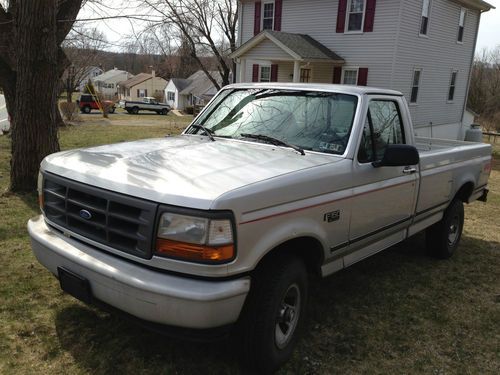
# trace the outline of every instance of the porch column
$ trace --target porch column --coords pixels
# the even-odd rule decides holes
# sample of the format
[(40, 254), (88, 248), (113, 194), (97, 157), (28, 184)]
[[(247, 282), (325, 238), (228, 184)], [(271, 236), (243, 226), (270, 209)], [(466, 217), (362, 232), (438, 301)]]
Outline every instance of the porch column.
[(246, 71), (246, 59), (240, 58), (240, 64), (239, 79), (239, 83), (245, 82), (246, 81), (245, 77)]
[(293, 82), (296, 83), (300, 82), (300, 61), (296, 60), (294, 62)]

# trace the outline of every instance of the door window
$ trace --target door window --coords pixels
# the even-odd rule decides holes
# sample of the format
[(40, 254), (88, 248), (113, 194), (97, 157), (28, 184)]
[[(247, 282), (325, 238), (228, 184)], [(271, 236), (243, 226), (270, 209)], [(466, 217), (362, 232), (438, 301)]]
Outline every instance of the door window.
[(369, 105), (358, 155), (359, 162), (364, 163), (381, 160), (385, 152), (387, 145), (392, 144), (405, 144), (404, 131), (398, 104), (396, 102), (388, 100), (372, 100)]

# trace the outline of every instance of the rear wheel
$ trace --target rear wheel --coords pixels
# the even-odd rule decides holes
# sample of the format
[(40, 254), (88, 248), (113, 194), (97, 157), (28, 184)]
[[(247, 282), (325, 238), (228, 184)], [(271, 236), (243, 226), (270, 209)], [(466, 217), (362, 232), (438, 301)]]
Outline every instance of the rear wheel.
[(270, 373), (277, 369), (291, 357), (304, 321), (308, 294), (307, 287), (307, 273), (304, 263), (294, 255), (284, 254), (267, 261), (258, 268), (252, 280), (252, 286), (241, 320), (241, 331), (243, 343), (242, 351), (242, 358), (246, 366), (261, 373)]
[(163, 108), (160, 112), (161, 115), (167, 115), (168, 114), (168, 110), (164, 108), (164, 110)]
[(83, 108), (83, 112), (87, 114), (89, 114), (91, 111), (91, 107), (89, 106), (84, 106)]
[(113, 114), (115, 111), (115, 107), (111, 107), (109, 110), (109, 113)]
[(137, 107), (133, 107), (131, 110), (132, 113), (134, 114), (138, 114), (139, 112), (139, 108)]
[(440, 259), (446, 259), (452, 256), (459, 244), (463, 228), (464, 218), (464, 211), (463, 202), (455, 198), (445, 211), (442, 220), (428, 228), (426, 232), (426, 244), (429, 254)]

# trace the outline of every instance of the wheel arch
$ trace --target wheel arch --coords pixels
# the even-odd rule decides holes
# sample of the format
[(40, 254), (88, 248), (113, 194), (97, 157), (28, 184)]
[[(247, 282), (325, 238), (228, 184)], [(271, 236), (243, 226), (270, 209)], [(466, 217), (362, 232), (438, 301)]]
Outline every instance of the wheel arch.
[(473, 181), (469, 180), (468, 181), (461, 183), (461, 186), (457, 191), (454, 197), (454, 199), (458, 199), (465, 203), (468, 203), (471, 196), (474, 190), (475, 185)]

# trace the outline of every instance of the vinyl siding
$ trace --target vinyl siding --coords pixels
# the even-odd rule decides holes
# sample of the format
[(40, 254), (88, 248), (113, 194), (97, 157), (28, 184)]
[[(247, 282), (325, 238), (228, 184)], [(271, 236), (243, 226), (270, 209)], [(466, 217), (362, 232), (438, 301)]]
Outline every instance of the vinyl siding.
[(250, 59), (256, 59), (264, 57), (270, 60), (276, 59), (277, 60), (293, 60), (292, 56), (284, 51), (278, 47), (272, 42), (269, 39), (264, 40), (248, 52), (245, 56)]

